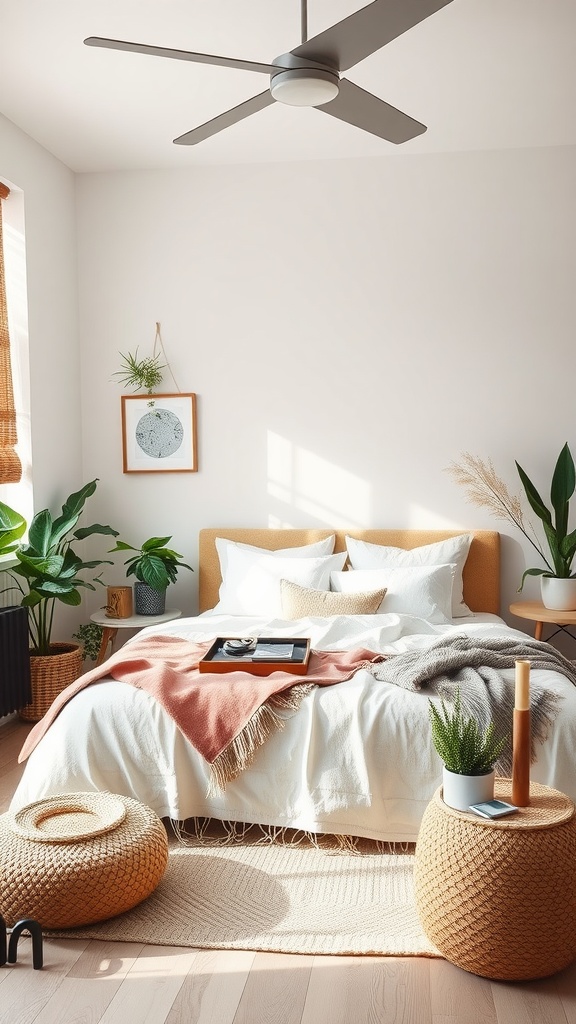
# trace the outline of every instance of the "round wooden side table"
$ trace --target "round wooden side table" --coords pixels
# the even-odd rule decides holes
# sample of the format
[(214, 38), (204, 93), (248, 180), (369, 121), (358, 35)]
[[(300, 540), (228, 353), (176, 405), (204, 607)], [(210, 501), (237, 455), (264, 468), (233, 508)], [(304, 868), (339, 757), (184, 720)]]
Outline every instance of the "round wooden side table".
[(521, 601), (510, 604), (509, 609), (510, 613), (520, 618), (527, 619), (535, 623), (534, 634), (536, 640), (541, 640), (544, 622), (559, 626), (559, 630), (567, 631), (574, 640), (574, 635), (564, 628), (570, 626), (576, 626), (576, 611), (562, 611), (549, 609), (540, 602), (536, 601)]
[[(545, 977), (558, 971), (576, 959), (576, 808), (566, 794), (531, 782), (530, 805), (502, 819), (486, 819), (448, 807), (443, 801), (441, 788), (436, 792), (424, 814), (416, 845), (414, 882), (417, 908), (425, 934), (447, 960), (469, 972), (492, 979), (523, 980)], [(511, 779), (496, 779), (495, 797), (511, 802)]]
[(96, 662), (97, 667), (104, 661), (109, 643), (112, 650), (119, 629), (123, 628), (135, 630), (139, 630), (145, 627), (170, 621), (180, 617), (182, 612), (178, 609), (167, 610), (160, 615), (134, 615), (124, 618), (109, 618), (102, 612), (95, 612), (89, 617), (92, 621), (103, 627), (103, 633), (100, 648)]

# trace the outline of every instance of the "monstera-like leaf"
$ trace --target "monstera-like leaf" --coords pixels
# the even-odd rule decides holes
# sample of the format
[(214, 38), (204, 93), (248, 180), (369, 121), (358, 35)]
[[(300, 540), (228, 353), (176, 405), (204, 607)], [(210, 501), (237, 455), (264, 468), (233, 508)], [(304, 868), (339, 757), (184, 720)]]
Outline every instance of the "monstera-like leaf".
[(0, 502), (0, 557), (14, 552), (18, 546), (18, 542), (25, 532), (26, 526), (26, 520), (16, 511), (4, 503)]

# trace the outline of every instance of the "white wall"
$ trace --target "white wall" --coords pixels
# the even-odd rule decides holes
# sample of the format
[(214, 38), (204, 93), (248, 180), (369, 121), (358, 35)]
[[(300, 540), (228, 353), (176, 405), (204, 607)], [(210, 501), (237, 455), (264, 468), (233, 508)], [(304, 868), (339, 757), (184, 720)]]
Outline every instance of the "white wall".
[[(235, 168), (203, 168), (193, 171), (78, 176), (0, 115), (0, 174), (24, 193), (35, 507), (53, 506), (93, 475), (101, 479), (89, 515), (114, 525), (136, 543), (153, 533), (172, 533), (176, 547), (195, 565), (197, 532), (203, 525), (285, 525), (496, 527), (504, 532), (504, 612), (512, 599), (526, 559), (514, 529), (470, 505), (444, 469), (463, 449), (490, 458), (515, 490), (515, 457), (546, 491), (552, 463), (565, 439), (576, 449), (572, 416), (576, 210), (576, 149), (565, 148)], [(122, 475), (119, 385), (110, 379), (124, 351), (151, 352), (156, 319), (161, 321), (166, 350), (180, 388), (198, 393), (199, 474)], [(196, 578), (183, 572), (176, 597), (184, 611), (195, 611)], [(101, 601), (91, 596), (82, 617)]]
[(8, 120), (0, 115), (0, 175), (23, 191), (24, 203), (30, 368), (35, 506), (39, 508), (59, 499), (63, 488), (76, 486), (81, 472), (81, 458), (79, 368), (80, 364), (77, 299), (74, 173)]
[[(412, 526), (498, 528), (505, 534), (503, 611), (514, 597), (525, 559), (514, 529), (470, 505), (444, 469), (464, 450), (490, 459), (516, 491), (514, 459), (546, 490), (554, 460), (566, 439), (576, 448), (573, 419), (576, 252), (576, 148), (560, 148), (254, 167), (200, 168), (194, 171), (84, 175), (77, 178), (84, 478), (101, 477), (93, 508), (136, 544), (155, 533), (172, 533), (174, 543), (194, 565), (198, 530), (203, 526), (260, 525)], [(119, 352), (151, 353), (156, 320), (161, 322), (166, 350), (180, 389), (198, 393), (199, 467), (198, 474), (122, 475), (119, 384), (110, 378), (120, 365)], [(186, 572), (177, 585), (177, 601), (184, 611), (194, 611), (195, 580)], [(169, 376), (163, 390), (174, 390)]]
[[(74, 174), (51, 154), (0, 114), (0, 177), (23, 192), (30, 370), (31, 444), (33, 468), (34, 508), (38, 510), (47, 507), (59, 509), (61, 501), (82, 483), (82, 448), (80, 410), (80, 354), (78, 324)], [(56, 639), (65, 638), (65, 633), (77, 620), (77, 614), (59, 607), (60, 625)], [(25, 512), (12, 485), (2, 489), (2, 498)]]

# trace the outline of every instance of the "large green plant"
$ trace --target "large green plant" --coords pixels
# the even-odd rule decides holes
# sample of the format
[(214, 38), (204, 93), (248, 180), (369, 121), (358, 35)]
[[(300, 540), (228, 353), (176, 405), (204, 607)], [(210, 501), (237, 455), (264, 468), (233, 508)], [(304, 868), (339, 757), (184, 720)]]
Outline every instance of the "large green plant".
[(476, 719), (465, 715), (462, 709), (460, 690), (456, 688), (453, 707), (451, 711), (447, 709), (443, 700), (440, 701), (440, 711), (429, 699), (429, 713), (434, 747), (448, 770), (457, 774), (471, 776), (486, 774), (491, 771), (506, 745), (508, 737), (496, 738), (494, 723), (491, 722), (483, 733)]
[(17, 548), (19, 539), (24, 535), (26, 527), (26, 520), (16, 511), (4, 503), (0, 502), (0, 557), (14, 552)]
[[(27, 544), (18, 545), (14, 552), (19, 564), (5, 571), (14, 583), (8, 590), (18, 589), (22, 595), (21, 604), (28, 608), (31, 645), (34, 652), (41, 655), (50, 654), (53, 619), (56, 600), (74, 607), (81, 603), (80, 587), (95, 590), (95, 583), (103, 585), (100, 574), (91, 572), (104, 564), (114, 564), (109, 560), (82, 561), (71, 545), (95, 534), (118, 536), (118, 532), (110, 527), (97, 524), (75, 529), (87, 499), (96, 491), (97, 480), (93, 480), (78, 491), (69, 496), (62, 507), (61, 514), (55, 518), (47, 508), (34, 515), (30, 525)], [(89, 570), (90, 581), (82, 576)]]
[(559, 455), (552, 475), (550, 498), (553, 514), (544, 503), (538, 492), (520, 465), (516, 462), (517, 469), (529, 504), (541, 521), (548, 544), (550, 559), (541, 551), (539, 551), (548, 568), (528, 568), (523, 574), (520, 591), (527, 576), (552, 576), (560, 578), (569, 578), (574, 575), (571, 571), (576, 549), (576, 530), (568, 532), (569, 522), (569, 504), (576, 488), (576, 474), (573, 458), (566, 442)]
[(510, 494), (505, 482), (497, 475), (490, 460), (483, 460), (466, 452), (462, 454), (460, 462), (451, 464), (448, 468), (458, 483), (466, 488), (470, 500), (478, 506), (487, 508), (495, 517), (510, 521), (525, 537), (544, 563), (543, 567), (525, 569), (518, 590), (522, 591), (526, 576), (545, 576), (567, 578), (576, 575), (571, 571), (576, 552), (576, 530), (569, 531), (570, 501), (576, 489), (576, 473), (573, 457), (566, 442), (557, 459), (552, 477), (550, 493), (551, 509), (548, 508), (523, 468), (515, 462), (524, 492), (531, 508), (541, 521), (547, 545), (541, 543), (531, 523), (524, 515), (520, 497)]
[(144, 542), (139, 549), (123, 541), (117, 541), (116, 546), (108, 553), (132, 551), (137, 552), (125, 561), (127, 576), (134, 575), (136, 579), (147, 584), (153, 589), (161, 592), (167, 589), (170, 583), (176, 582), (179, 567), (193, 571), (192, 567), (181, 561), (182, 555), (167, 546), (171, 540), (171, 536), (165, 537), (153, 537)]

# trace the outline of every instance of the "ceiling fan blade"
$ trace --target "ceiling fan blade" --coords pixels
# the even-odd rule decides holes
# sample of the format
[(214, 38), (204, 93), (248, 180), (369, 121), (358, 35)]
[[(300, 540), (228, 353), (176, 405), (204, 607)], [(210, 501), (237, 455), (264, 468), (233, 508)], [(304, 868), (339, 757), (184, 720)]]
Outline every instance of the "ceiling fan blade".
[(450, 3), (453, 0), (376, 0), (321, 33), (291, 50), (294, 55), (320, 61), (337, 68), (341, 72), (346, 71), (386, 44)]
[(425, 132), (426, 126), (346, 79), (340, 79), (340, 92), (335, 99), (316, 108), (374, 135), (396, 144), (402, 143)]
[(214, 135), (275, 102), (269, 90), (268, 90), (247, 100), (242, 103), (179, 137), (173, 140), (176, 145), (194, 145)]
[(255, 62), (200, 53), (126, 41), (93, 36), (84, 39), (84, 43), (89, 46), (112, 49), (193, 62), (270, 74), (279, 70), (277, 66)]

